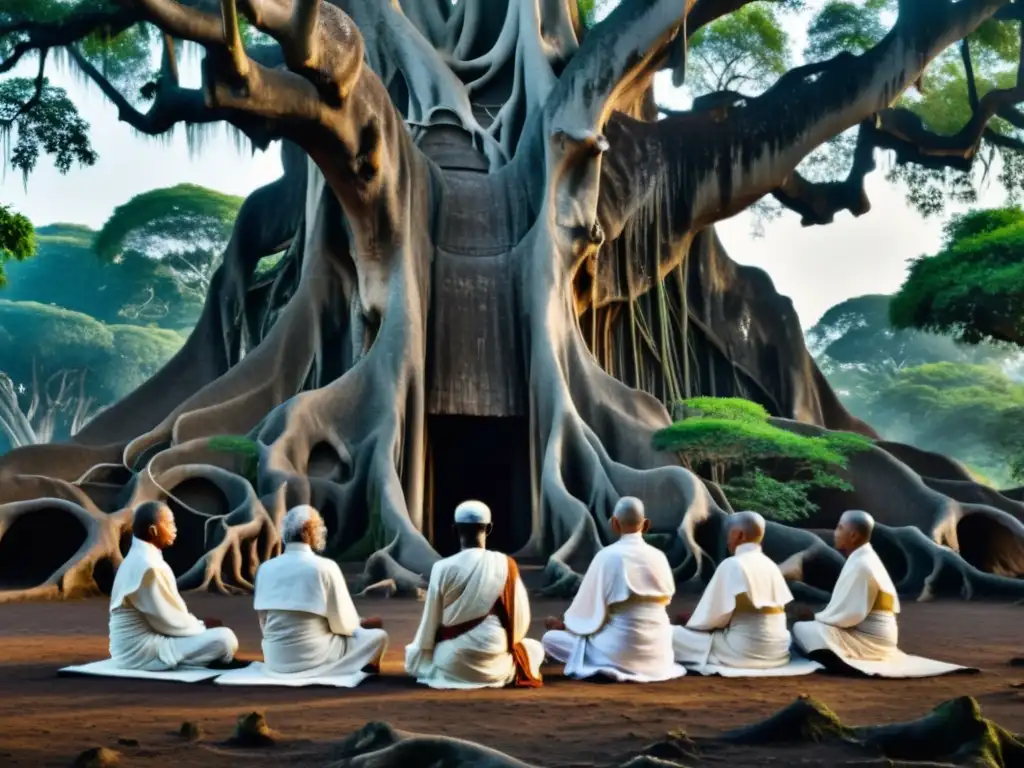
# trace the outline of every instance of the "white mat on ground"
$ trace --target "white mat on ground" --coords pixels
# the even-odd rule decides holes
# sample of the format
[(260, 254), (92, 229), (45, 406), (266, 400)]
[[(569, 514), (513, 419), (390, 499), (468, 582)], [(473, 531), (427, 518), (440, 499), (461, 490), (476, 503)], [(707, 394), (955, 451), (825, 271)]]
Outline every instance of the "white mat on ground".
[(808, 675), (824, 668), (820, 663), (801, 657), (793, 656), (790, 662), (784, 666), (766, 669), (729, 667), (711, 664), (691, 670), (705, 676), (717, 675), (728, 678), (739, 678), (756, 677), (760, 678), (775, 677), (787, 677)]
[(940, 676), (953, 673), (975, 673), (980, 670), (971, 668), (911, 655), (900, 652), (895, 657), (882, 661), (873, 661), (853, 660), (842, 658), (841, 661), (856, 670), (866, 675), (883, 678), (900, 679), (922, 678)]
[(80, 665), (69, 666), (58, 670), (58, 675), (79, 675), (118, 678), (141, 679), (188, 683), (200, 682), (217, 677), (223, 671), (197, 667), (181, 667), (168, 671), (148, 671), (122, 668), (117, 666), (111, 658), (101, 661)]
[(220, 675), (215, 682), (221, 685), (252, 686), (282, 686), (291, 687), (320, 686), (350, 688), (356, 687), (368, 677), (369, 673), (361, 672), (349, 674), (316, 676), (284, 675), (269, 671), (262, 662), (254, 662), (246, 667), (226, 672)]

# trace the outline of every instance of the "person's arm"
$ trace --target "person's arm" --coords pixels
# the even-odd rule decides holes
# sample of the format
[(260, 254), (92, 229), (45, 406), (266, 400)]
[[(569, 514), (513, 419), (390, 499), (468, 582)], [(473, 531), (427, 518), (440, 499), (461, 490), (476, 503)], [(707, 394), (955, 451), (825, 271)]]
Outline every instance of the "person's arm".
[(531, 612), (529, 602), (529, 596), (521, 578), (517, 578), (515, 584), (515, 609), (513, 618), (513, 643), (520, 643), (526, 636), (529, 630), (531, 619)]
[(586, 637), (596, 634), (605, 624), (607, 617), (607, 598), (605, 586), (605, 567), (620, 567), (616, 560), (610, 564), (599, 555), (591, 563), (584, 576), (577, 592), (563, 619), (564, 629), (579, 637)]
[(331, 632), (341, 636), (351, 636), (360, 625), (359, 618), (342, 573), (339, 566), (335, 562), (327, 561), (329, 567), (325, 570), (326, 580), (325, 579), (327, 619)]
[(143, 578), (141, 586), (130, 598), (135, 609), (142, 613), (153, 630), (159, 634), (171, 637), (185, 637), (197, 635), (205, 631), (206, 627), (200, 620), (188, 611), (168, 570), (154, 568), (149, 570)]
[(426, 671), (431, 665), (436, 633), (443, 620), (443, 603), (440, 591), (440, 569), (436, 567), (432, 570), (420, 624), (418, 630), (412, 643), (406, 647), (406, 657), (405, 666), (408, 674), (416, 676)]

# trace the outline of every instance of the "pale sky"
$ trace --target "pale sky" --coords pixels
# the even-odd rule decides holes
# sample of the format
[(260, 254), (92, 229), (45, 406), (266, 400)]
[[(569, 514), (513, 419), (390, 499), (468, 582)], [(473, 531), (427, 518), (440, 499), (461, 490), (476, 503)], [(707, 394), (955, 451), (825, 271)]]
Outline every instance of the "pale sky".
[[(73, 222), (99, 228), (115, 206), (146, 190), (187, 182), (242, 196), (281, 174), (277, 149), (252, 154), (225, 134), (207, 140), (200, 153), (191, 156), (181, 127), (170, 140), (136, 136), (130, 127), (118, 121), (115, 108), (91, 85), (65, 71), (50, 67), (51, 84), (66, 88), (92, 129), (92, 142), (100, 158), (92, 168), (75, 168), (62, 177), (44, 157), (25, 187), (19, 174), (7, 172), (0, 181), (0, 203), (11, 204), (39, 226), (56, 222)], [(830, 306), (855, 295), (895, 292), (902, 280), (907, 260), (938, 249), (942, 220), (925, 220), (906, 205), (902, 192), (886, 183), (882, 172), (876, 171), (867, 182), (872, 211), (856, 220), (845, 212), (830, 226), (802, 228), (798, 216), (789, 212), (767, 225), (764, 237), (752, 237), (750, 215), (742, 214), (717, 226), (720, 235), (731, 257), (741, 263), (761, 267), (771, 276), (779, 292), (791, 297), (806, 331)], [(983, 195), (982, 205), (999, 205), (1003, 198), (995, 189)], [(11, 75), (34, 76), (33, 64), (22, 64)], [(677, 101), (666, 93), (665, 102)]]

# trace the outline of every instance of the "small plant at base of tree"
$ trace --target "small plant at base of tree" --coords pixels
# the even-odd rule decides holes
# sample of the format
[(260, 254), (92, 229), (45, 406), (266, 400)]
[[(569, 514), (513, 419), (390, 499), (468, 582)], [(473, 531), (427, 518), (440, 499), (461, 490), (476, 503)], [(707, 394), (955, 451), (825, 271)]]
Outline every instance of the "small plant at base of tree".
[(816, 488), (850, 490), (851, 486), (833, 472), (845, 468), (850, 454), (869, 449), (873, 442), (864, 436), (838, 432), (817, 437), (796, 434), (771, 424), (768, 413), (758, 404), (735, 398), (696, 398), (678, 403), (672, 411), (682, 419), (654, 434), (653, 443), (658, 450), (678, 452), (689, 468), (720, 484), (734, 507), (755, 510), (774, 520), (789, 521), (805, 518), (818, 509), (807, 495)]

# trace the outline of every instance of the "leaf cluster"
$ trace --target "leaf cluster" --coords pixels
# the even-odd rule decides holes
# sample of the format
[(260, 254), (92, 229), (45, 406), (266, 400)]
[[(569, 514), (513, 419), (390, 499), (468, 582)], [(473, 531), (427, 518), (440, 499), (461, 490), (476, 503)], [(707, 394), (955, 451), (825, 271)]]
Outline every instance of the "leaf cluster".
[(36, 237), (34, 229), (28, 218), (14, 211), (8, 206), (0, 204), (0, 288), (6, 284), (5, 263), (9, 261), (24, 261), (35, 254), (37, 247)]
[[(735, 497), (726, 492), (730, 499), (749, 508), (754, 508), (775, 519), (795, 519), (806, 516), (816, 508), (807, 495), (812, 489), (823, 487), (846, 488), (845, 483), (832, 471), (846, 467), (851, 454), (870, 449), (872, 443), (868, 438), (848, 433), (830, 433), (820, 436), (807, 436), (788, 431), (772, 424), (766, 411), (759, 405), (735, 398), (697, 398), (677, 404), (676, 412), (683, 416), (680, 420), (654, 434), (653, 443), (655, 449), (680, 453), (689, 465), (710, 467), (712, 475), (722, 474), (726, 480), (722, 488), (734, 490)], [(785, 493), (779, 490), (780, 486), (786, 486)]]
[(907, 278), (892, 301), (890, 317), (893, 327), (918, 329), (948, 334), (960, 341), (973, 344), (992, 340), (1024, 345), (1024, 262), (1020, 255), (1024, 250), (1024, 211), (1011, 207), (1002, 209), (975, 211), (954, 218), (946, 229), (946, 241), (943, 249), (935, 255), (920, 257), (911, 262)]

